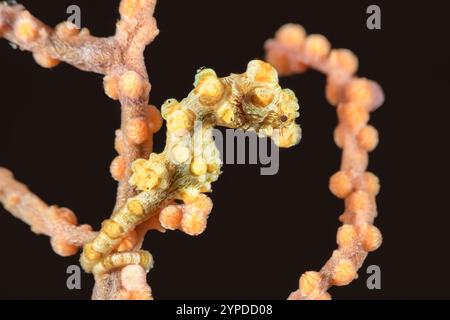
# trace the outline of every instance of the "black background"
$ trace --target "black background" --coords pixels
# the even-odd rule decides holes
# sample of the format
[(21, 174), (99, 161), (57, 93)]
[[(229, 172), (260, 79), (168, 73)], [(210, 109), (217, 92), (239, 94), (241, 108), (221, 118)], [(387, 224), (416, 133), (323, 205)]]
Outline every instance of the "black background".
[[(146, 60), (152, 84), (151, 102), (159, 107), (166, 98), (183, 98), (191, 89), (195, 71), (202, 66), (212, 67), (222, 76), (235, 72), (243, 72), (249, 59), (264, 57), (263, 43), (285, 22), (301, 23), (308, 32), (325, 34), (334, 47), (351, 48), (360, 58), (360, 75), (377, 80), (386, 92), (386, 103), (373, 114), (371, 121), (380, 131), (381, 144), (370, 156), (370, 169), (381, 178), (382, 190), (378, 198), (379, 216), (376, 222), (384, 234), (385, 242), (378, 252), (370, 254), (360, 273), (360, 278), (347, 287), (334, 288), (330, 291), (336, 299), (449, 298), (448, 218), (448, 158), (446, 154), (448, 131), (449, 61), (447, 12), (435, 2), (393, 1), (190, 1), (160, 0), (155, 13), (161, 34), (146, 50)], [(151, 251), (156, 261), (155, 267), (148, 275), (156, 299), (234, 298), (239, 299), (283, 299), (297, 287), (298, 276), (305, 271), (319, 269), (334, 250), (338, 218), (343, 209), (342, 201), (332, 196), (327, 188), (329, 176), (337, 170), (340, 162), (340, 150), (333, 144), (332, 133), (336, 123), (335, 112), (324, 97), (325, 77), (313, 72), (281, 79), (282, 86), (294, 89), (301, 102), (301, 123), (304, 135), (300, 146), (280, 152), (280, 172), (273, 176), (260, 176), (258, 165), (225, 165), (223, 175), (213, 186), (214, 207), (206, 232), (195, 239), (179, 232), (149, 233), (144, 247)], [(0, 44), (1, 95), (0, 128), (0, 165), (12, 169), (16, 176), (48, 203), (69, 207), (76, 212), (81, 222), (91, 224), (96, 228), (111, 212), (114, 202), (116, 186), (109, 173), (109, 163), (115, 155), (113, 148), (114, 131), (119, 125), (120, 106), (102, 93), (102, 76), (82, 72), (64, 64), (50, 70), (40, 68), (27, 53), (13, 50), (4, 39)], [(25, 224), (14, 218), (0, 208), (0, 298), (55, 299), (89, 299), (93, 283), (91, 275), (83, 274), (81, 290), (69, 291), (66, 287), (66, 267), (77, 262), (78, 256), (63, 259), (52, 252), (46, 237), (33, 235)], [(79, 0), (39, 1), (21, 1), (33, 14), (52, 26), (67, 18), (66, 9), (71, 3), (82, 8), (82, 25), (89, 28), (94, 35), (105, 36), (113, 34), (120, 0), (84, 1)], [(379, 4), (382, 11), (382, 30), (372, 31), (365, 28), (366, 9), (369, 4)], [(378, 264), (382, 271), (382, 290), (369, 291), (366, 287), (366, 266)], [(157, 152), (163, 148), (164, 134), (163, 129), (154, 140)]]

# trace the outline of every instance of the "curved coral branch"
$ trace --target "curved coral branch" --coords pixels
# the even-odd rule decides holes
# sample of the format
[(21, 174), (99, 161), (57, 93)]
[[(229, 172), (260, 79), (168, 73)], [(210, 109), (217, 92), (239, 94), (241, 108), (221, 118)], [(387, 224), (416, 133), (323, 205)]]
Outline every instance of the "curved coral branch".
[(44, 67), (55, 67), (61, 60), (82, 70), (104, 74), (108, 72), (109, 68), (119, 62), (121, 58), (114, 38), (99, 38), (91, 36), (87, 29), (78, 30), (75, 25), (65, 22), (61, 23), (54, 29), (46, 25), (32, 15), (21, 5), (8, 5), (0, 2), (0, 36), (16, 44), (23, 50), (31, 51), (37, 63)]
[(321, 35), (306, 35), (305, 30), (300, 25), (288, 24), (278, 30), (274, 39), (266, 41), (267, 59), (283, 74), (301, 73), (310, 67), (327, 75), (326, 95), (329, 102), (337, 107), (339, 123), (335, 131), (335, 142), (343, 151), (340, 171), (333, 175), (330, 180), (330, 189), (333, 194), (345, 200), (345, 213), (339, 218), (343, 223), (337, 234), (338, 248), (319, 272), (310, 271), (303, 274), (299, 281), (299, 289), (290, 294), (289, 299), (327, 299), (331, 298), (327, 291), (332, 285), (342, 286), (348, 284), (357, 277), (357, 271), (362, 265), (368, 252), (375, 250), (381, 245), (382, 239), (381, 232), (372, 224), (377, 214), (375, 198), (379, 191), (379, 179), (373, 174), (366, 171), (368, 164), (368, 153), (374, 149), (378, 142), (378, 134), (375, 128), (367, 124), (369, 120), (369, 112), (373, 111), (383, 103), (384, 95), (379, 85), (371, 80), (354, 77), (359, 61), (351, 51), (344, 49), (331, 49), (330, 42)]
[(56, 206), (49, 206), (36, 196), (23, 184), (15, 180), (11, 172), (3, 168), (0, 168), (0, 201), (9, 212), (29, 225), (34, 233), (48, 235), (51, 239), (51, 243), (53, 248), (56, 253), (62, 256), (68, 256), (76, 254), (79, 247), (93, 240), (97, 234), (89, 225), (81, 225), (77, 226), (77, 219), (74, 213), (70, 210), (66, 208), (60, 208)]

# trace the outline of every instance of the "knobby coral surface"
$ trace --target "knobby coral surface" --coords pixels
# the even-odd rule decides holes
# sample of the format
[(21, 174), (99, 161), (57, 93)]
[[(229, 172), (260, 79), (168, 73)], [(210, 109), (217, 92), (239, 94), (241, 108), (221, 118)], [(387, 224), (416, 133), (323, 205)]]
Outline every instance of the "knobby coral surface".
[(381, 106), (385, 98), (381, 88), (376, 82), (354, 76), (358, 68), (358, 58), (348, 49), (331, 49), (330, 43), (324, 36), (317, 34), (307, 35), (302, 25), (288, 24), (279, 29), (274, 38), (266, 41), (267, 60), (275, 66), (280, 73), (285, 75), (301, 73), (310, 68), (324, 73), (327, 77), (326, 96), (330, 104), (336, 106), (339, 123), (334, 134), (334, 140), (338, 147), (343, 149), (341, 167), (330, 179), (329, 186), (332, 193), (345, 201), (345, 212), (339, 217), (343, 225), (338, 229), (337, 236), (338, 247), (320, 271), (307, 271), (299, 278), (299, 289), (290, 294), (289, 299), (295, 300), (312, 299), (331, 299), (328, 292), (329, 287), (347, 285), (357, 277), (357, 271), (362, 265), (368, 252), (376, 250), (382, 243), (381, 231), (373, 225), (377, 212), (375, 198), (380, 188), (379, 179), (372, 173), (367, 171), (369, 152), (375, 149), (378, 143), (378, 132), (373, 126), (368, 125), (369, 113)]

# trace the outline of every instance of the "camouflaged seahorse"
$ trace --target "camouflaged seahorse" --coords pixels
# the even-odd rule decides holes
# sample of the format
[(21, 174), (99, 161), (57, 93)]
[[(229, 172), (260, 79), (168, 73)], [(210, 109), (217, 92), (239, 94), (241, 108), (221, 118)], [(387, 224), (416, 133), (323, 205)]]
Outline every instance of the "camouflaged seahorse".
[[(134, 162), (132, 167), (133, 173), (129, 183), (141, 191), (137, 196), (129, 199), (124, 207), (119, 210), (109, 219), (103, 222), (99, 235), (90, 243), (85, 245), (81, 258), (81, 264), (85, 271), (100, 275), (113, 269), (131, 264), (139, 264), (148, 270), (153, 266), (152, 256), (147, 251), (129, 252), (116, 252), (117, 247), (126, 235), (137, 226), (164, 208), (162, 213), (169, 213), (178, 209), (188, 213), (188, 221), (181, 228), (186, 232), (194, 235), (200, 233), (206, 226), (206, 220), (212, 208), (212, 203), (204, 193), (211, 191), (211, 183), (217, 180), (221, 172), (221, 159), (213, 138), (213, 127), (217, 126), (254, 131), (261, 136), (272, 137), (279, 147), (290, 147), (298, 143), (301, 137), (301, 128), (295, 122), (300, 107), (293, 91), (279, 87), (277, 71), (270, 64), (257, 60), (249, 62), (246, 72), (242, 74), (234, 74), (220, 79), (212, 69), (204, 69), (198, 72), (195, 79), (194, 88), (187, 97), (180, 102), (173, 99), (167, 100), (162, 107), (162, 116), (167, 122), (167, 139), (164, 151), (158, 154), (152, 153), (148, 159), (140, 159)], [(174, 200), (182, 201), (182, 205), (173, 204)]]

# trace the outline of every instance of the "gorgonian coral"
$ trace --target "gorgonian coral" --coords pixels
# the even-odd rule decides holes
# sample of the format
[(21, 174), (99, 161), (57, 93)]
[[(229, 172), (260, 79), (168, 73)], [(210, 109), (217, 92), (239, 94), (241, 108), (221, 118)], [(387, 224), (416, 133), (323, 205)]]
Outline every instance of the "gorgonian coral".
[[(167, 100), (159, 110), (148, 103), (150, 87), (142, 52), (158, 33), (153, 14), (156, 0), (122, 0), (120, 4), (121, 20), (117, 23), (116, 34), (108, 38), (92, 37), (87, 29), (78, 30), (74, 25), (64, 22), (53, 29), (40, 22), (20, 5), (0, 4), (0, 35), (24, 49), (32, 52), (37, 63), (46, 68), (55, 67), (61, 60), (83, 70), (104, 74), (104, 91), (110, 98), (120, 101), (122, 108), (121, 127), (116, 133), (115, 148), (119, 155), (111, 163), (111, 174), (119, 183), (115, 208), (110, 218), (103, 221), (100, 232), (93, 232), (89, 225), (77, 225), (76, 215), (68, 209), (47, 205), (14, 178), (8, 170), (0, 168), (0, 200), (10, 212), (30, 225), (35, 233), (49, 235), (54, 251), (63, 256), (74, 255), (82, 247), (81, 264), (85, 271), (93, 273), (96, 279), (93, 299), (152, 299), (151, 289), (146, 282), (146, 273), (154, 263), (150, 253), (140, 249), (147, 230), (180, 230), (190, 235), (197, 235), (203, 232), (213, 205), (206, 193), (211, 191), (211, 184), (219, 178), (222, 165), (219, 152), (215, 144), (213, 130), (215, 126), (252, 131), (263, 137), (271, 137), (279, 147), (291, 147), (300, 141), (301, 131), (295, 120), (299, 115), (298, 101), (293, 91), (279, 87), (277, 71), (269, 64), (258, 60), (251, 61), (244, 73), (221, 78), (211, 69), (198, 70), (193, 89), (183, 101)], [(370, 80), (354, 77), (358, 63), (356, 58), (349, 50), (332, 50), (327, 40), (321, 35), (306, 36), (303, 27), (288, 24), (278, 31), (275, 38), (266, 43), (268, 61), (282, 74), (302, 72), (309, 67), (325, 73), (328, 79), (326, 94), (330, 102), (337, 107), (339, 124), (335, 132), (335, 142), (343, 149), (342, 168), (330, 180), (330, 189), (336, 196), (345, 199), (346, 209), (340, 220), (345, 224), (338, 230), (337, 240), (339, 247), (319, 272), (307, 272), (300, 277), (299, 289), (290, 294), (290, 299), (329, 299), (328, 288), (332, 285), (345, 285), (354, 279), (368, 252), (377, 249), (381, 243), (381, 234), (373, 224), (376, 213), (375, 197), (379, 189), (378, 177), (367, 171), (368, 153), (376, 147), (378, 140), (377, 130), (368, 125), (369, 113), (382, 104), (383, 96), (380, 86)], [(152, 153), (152, 135), (161, 128), (163, 117), (167, 122), (166, 146), (161, 153)]]
[(289, 299), (329, 299), (328, 289), (333, 285), (341, 286), (348, 284), (357, 277), (357, 272), (363, 263), (368, 252), (376, 250), (381, 244), (382, 238), (380, 231), (372, 224), (377, 214), (375, 198), (380, 188), (379, 180), (373, 173), (366, 171), (368, 164), (368, 152), (374, 150), (378, 143), (378, 131), (368, 124), (370, 112), (375, 110), (384, 102), (384, 95), (379, 85), (374, 81), (353, 76), (358, 67), (358, 58), (348, 49), (331, 49), (331, 45), (325, 37), (317, 34), (307, 35), (302, 25), (288, 24), (279, 29), (274, 38), (266, 41), (267, 60), (275, 66), (281, 74), (291, 74), (305, 72), (309, 67), (327, 75), (326, 95), (329, 102), (336, 107), (339, 123), (335, 131), (334, 139), (338, 147), (343, 149), (341, 169), (331, 177), (329, 187), (332, 193), (345, 201), (345, 212), (339, 217), (343, 225), (337, 232), (337, 241), (338, 247), (320, 271), (310, 271), (303, 274), (299, 281), (299, 289), (291, 293)]

